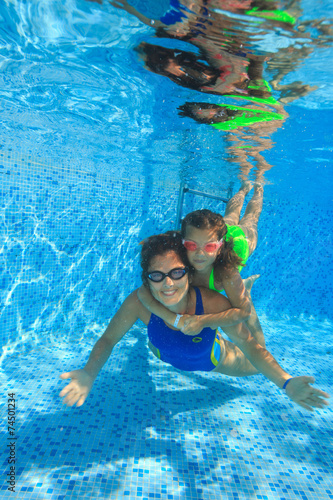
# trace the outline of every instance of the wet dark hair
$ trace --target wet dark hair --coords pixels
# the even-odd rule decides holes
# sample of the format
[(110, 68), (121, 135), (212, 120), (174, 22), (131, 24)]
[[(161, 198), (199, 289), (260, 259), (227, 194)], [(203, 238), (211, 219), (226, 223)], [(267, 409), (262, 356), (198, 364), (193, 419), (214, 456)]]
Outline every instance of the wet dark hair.
[(142, 280), (144, 285), (148, 287), (148, 281), (146, 274), (149, 270), (150, 262), (154, 257), (163, 255), (168, 252), (173, 251), (175, 252), (185, 266), (190, 267), (189, 275), (193, 274), (193, 268), (190, 264), (187, 256), (187, 252), (182, 243), (182, 238), (179, 232), (173, 231), (169, 231), (162, 234), (152, 236), (144, 240), (141, 252), (141, 256)]
[[(179, 115), (192, 118), (200, 123), (211, 124), (224, 122), (228, 120), (229, 118), (241, 113), (239, 111), (230, 109), (213, 104), (201, 102), (186, 102), (186, 103), (178, 107)], [(202, 110), (215, 110), (216, 112), (212, 117), (206, 117), (197, 113)]]
[[(145, 64), (148, 69), (156, 73), (167, 77), (176, 83), (184, 87), (200, 91), (201, 87), (209, 85), (214, 86), (222, 71), (215, 68), (204, 63), (202, 57), (196, 55), (190, 52), (174, 49), (170, 49), (157, 45), (149, 44), (143, 41), (135, 50), (144, 56)], [(175, 63), (184, 68), (184, 74), (180, 76), (174, 75), (166, 69), (171, 59)]]
[(217, 281), (221, 281), (223, 276), (223, 271), (231, 267), (236, 268), (242, 264), (242, 259), (233, 251), (233, 238), (229, 238), (226, 242), (225, 237), (227, 233), (227, 227), (222, 216), (207, 209), (202, 209), (190, 213), (183, 219), (181, 227), (181, 234), (182, 238), (186, 238), (186, 231), (189, 226), (200, 229), (209, 229), (215, 232), (217, 240), (224, 239), (224, 243), (218, 253), (214, 265), (214, 274)]

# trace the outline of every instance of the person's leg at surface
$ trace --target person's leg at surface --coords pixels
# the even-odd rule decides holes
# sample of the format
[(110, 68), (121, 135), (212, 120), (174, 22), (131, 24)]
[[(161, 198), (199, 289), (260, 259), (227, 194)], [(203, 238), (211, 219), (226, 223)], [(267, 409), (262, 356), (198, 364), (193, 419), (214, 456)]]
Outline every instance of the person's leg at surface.
[(248, 242), (249, 248), (249, 257), (253, 252), (257, 246), (258, 236), (258, 221), (261, 214), (263, 203), (263, 189), (262, 185), (258, 183), (254, 185), (254, 193), (251, 199), (247, 205), (244, 215), (238, 224), (244, 232), (246, 236)]
[(250, 181), (243, 181), (241, 187), (237, 193), (231, 198), (227, 204), (225, 212), (223, 218), (226, 224), (231, 225), (240, 225), (240, 213), (242, 209), (244, 202), (245, 197), (249, 192), (252, 188), (252, 185)]
[(249, 144), (249, 138), (245, 137), (244, 132), (240, 129), (238, 129), (226, 135), (225, 138), (227, 143), (226, 152), (226, 157), (227, 161), (233, 164), (235, 163), (239, 172), (238, 176), (240, 180), (244, 182), (248, 181), (250, 173), (254, 166), (252, 162), (252, 157), (250, 162), (249, 150), (251, 150), (251, 146)]

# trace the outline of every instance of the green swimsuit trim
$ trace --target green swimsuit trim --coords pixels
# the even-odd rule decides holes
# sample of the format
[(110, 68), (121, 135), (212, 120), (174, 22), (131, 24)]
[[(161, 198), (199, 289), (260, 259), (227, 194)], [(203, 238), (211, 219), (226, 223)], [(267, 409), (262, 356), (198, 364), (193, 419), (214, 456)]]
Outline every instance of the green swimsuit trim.
[[(249, 247), (247, 239), (243, 230), (238, 226), (231, 226), (227, 225), (228, 230), (225, 238), (227, 242), (232, 236), (234, 245), (233, 249), (236, 253), (242, 260), (242, 263), (245, 264), (249, 256)], [(214, 269), (212, 269), (209, 280), (209, 289), (214, 290), (218, 292), (222, 292), (224, 290), (216, 290), (214, 283)], [(243, 266), (239, 266), (238, 269), (240, 271), (242, 270)]]
[(296, 23), (296, 19), (291, 15), (288, 12), (280, 10), (259, 10), (258, 6), (254, 8), (246, 12), (247, 15), (259, 17), (271, 20), (290, 24), (294, 25)]
[[(267, 97), (258, 97), (246, 95), (230, 95), (229, 97), (239, 98), (251, 101), (257, 103), (264, 104), (270, 106), (279, 105), (279, 103), (273, 96)], [(263, 92), (267, 92), (271, 93), (272, 89), (267, 81), (263, 79), (256, 79), (251, 81), (247, 88), (254, 90), (260, 90)]]
[(219, 104), (217, 106), (226, 107), (231, 110), (239, 112), (233, 117), (231, 117), (225, 122), (211, 124), (211, 126), (217, 129), (228, 130), (236, 129), (239, 127), (248, 126), (255, 123), (262, 122), (266, 122), (274, 120), (284, 120), (285, 116), (281, 114), (269, 111), (249, 109), (239, 106)]

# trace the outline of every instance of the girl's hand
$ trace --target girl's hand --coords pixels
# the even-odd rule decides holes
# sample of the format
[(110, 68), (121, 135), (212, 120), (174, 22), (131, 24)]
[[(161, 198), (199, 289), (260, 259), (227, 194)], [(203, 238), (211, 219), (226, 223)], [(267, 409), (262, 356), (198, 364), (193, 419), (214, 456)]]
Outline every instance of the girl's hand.
[(63, 403), (68, 406), (72, 406), (76, 404), (77, 408), (78, 407), (82, 406), (86, 399), (93, 385), (94, 380), (84, 369), (76, 370), (61, 374), (60, 377), (62, 379), (71, 379), (71, 382), (60, 392), (59, 396), (64, 398)]
[(291, 399), (299, 405), (309, 411), (313, 411), (312, 407), (321, 408), (329, 404), (329, 403), (322, 398), (330, 398), (329, 394), (317, 389), (316, 389), (309, 385), (315, 382), (314, 377), (305, 376), (301, 376), (292, 378), (286, 387), (286, 392), (289, 398)]
[(185, 335), (195, 336), (199, 334), (205, 327), (203, 319), (203, 316), (189, 315), (183, 315), (179, 322), (178, 327)]

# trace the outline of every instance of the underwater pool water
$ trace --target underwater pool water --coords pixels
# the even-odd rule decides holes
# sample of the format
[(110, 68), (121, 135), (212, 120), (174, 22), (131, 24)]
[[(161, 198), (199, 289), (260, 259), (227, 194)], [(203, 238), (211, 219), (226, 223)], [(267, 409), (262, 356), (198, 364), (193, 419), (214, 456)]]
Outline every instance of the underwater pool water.
[[(242, 274), (262, 274), (252, 291), (269, 350), (289, 373), (313, 375), (319, 388), (332, 393), (332, 248), (332, 176), (329, 170), (332, 150), (331, 42), (328, 21), (310, 24), (311, 20), (326, 18), (330, 3), (297, 2), (298, 26), (304, 24), (309, 40), (280, 26), (267, 26), (252, 40), (253, 50), (277, 60), (282, 48), (300, 54), (293, 67), (283, 76), (281, 86), (299, 82), (317, 88), (283, 105), (288, 116), (278, 129), (241, 130), (238, 136), (179, 115), (177, 108), (186, 102), (239, 103), (229, 97), (196, 91), (146, 69), (134, 48), (143, 42), (199, 53), (189, 42), (163, 38), (156, 41), (154, 29), (111, 4), (69, 0), (7, 0), (0, 5), (0, 83), (2, 135), (0, 141), (1, 215), (0, 294), (1, 376), (4, 399), (2, 414), (6, 423), (8, 413), (7, 395), (14, 393), (16, 425), (14, 437), (5, 426), (2, 442), (15, 437), (15, 491), (8, 490), (10, 447), (2, 447), (0, 498), (34, 499), (129, 498), (152, 499), (332, 499), (332, 407), (309, 414), (298, 407), (261, 375), (242, 379), (179, 371), (156, 360), (148, 350), (143, 324), (136, 324), (117, 347), (99, 376), (87, 402), (79, 409), (64, 408), (58, 395), (63, 385), (58, 374), (82, 366), (92, 347), (127, 294), (140, 284), (139, 243), (146, 236), (175, 227), (179, 185), (184, 182), (194, 189), (223, 196), (238, 189), (243, 175), (253, 181), (264, 171), (264, 208), (260, 220), (258, 246)], [(224, 203), (189, 194), (184, 199), (183, 213), (205, 207), (224, 213)], [(167, 3), (146, 2), (139, 7), (149, 16), (161, 17), (168, 8)], [(237, 155), (236, 146), (259, 148), (259, 155)], [(264, 79), (271, 84), (275, 77), (274, 65), (264, 64)], [(281, 99), (283, 89), (273, 89), (274, 99)]]

